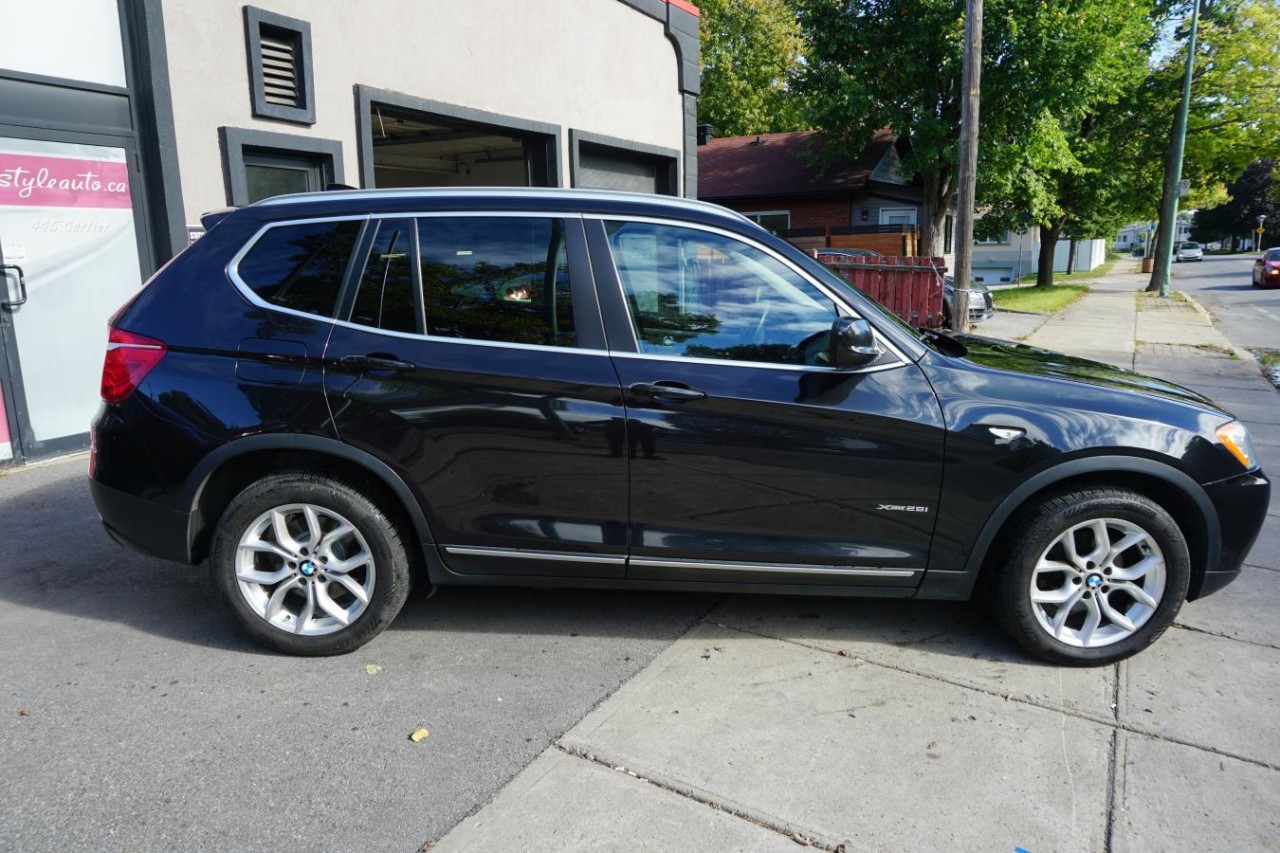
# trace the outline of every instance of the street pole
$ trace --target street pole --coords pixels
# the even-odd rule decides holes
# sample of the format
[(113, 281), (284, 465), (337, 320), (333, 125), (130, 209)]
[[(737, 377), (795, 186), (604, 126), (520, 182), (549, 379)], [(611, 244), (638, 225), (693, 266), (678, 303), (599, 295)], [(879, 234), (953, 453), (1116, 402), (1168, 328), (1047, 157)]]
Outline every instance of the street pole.
[(964, 332), (969, 331), (969, 303), (972, 266), (973, 234), (979, 129), (983, 16), (983, 0), (966, 0), (965, 39), (965, 53), (963, 58), (961, 121), (958, 171), (955, 286), (952, 312), (954, 329)]
[(1168, 192), (1161, 220), (1162, 241), (1164, 248), (1163, 256), (1157, 260), (1159, 267), (1159, 296), (1166, 299), (1169, 295), (1170, 271), (1177, 231), (1178, 198), (1181, 181), (1197, 35), (1200, 0), (1193, 0), (1193, 14), (1188, 43), (1182, 97), (1175, 123), (1175, 154), (1173, 164), (1172, 192)]

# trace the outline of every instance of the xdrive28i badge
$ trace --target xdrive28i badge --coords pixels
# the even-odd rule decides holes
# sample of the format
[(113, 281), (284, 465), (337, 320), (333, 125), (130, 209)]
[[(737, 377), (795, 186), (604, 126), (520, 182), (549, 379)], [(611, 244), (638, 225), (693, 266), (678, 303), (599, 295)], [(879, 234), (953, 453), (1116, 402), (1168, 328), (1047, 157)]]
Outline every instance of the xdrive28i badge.
[(876, 507), (878, 511), (902, 512), (923, 513), (928, 513), (930, 509), (928, 506), (907, 505), (897, 504), (880, 504)]

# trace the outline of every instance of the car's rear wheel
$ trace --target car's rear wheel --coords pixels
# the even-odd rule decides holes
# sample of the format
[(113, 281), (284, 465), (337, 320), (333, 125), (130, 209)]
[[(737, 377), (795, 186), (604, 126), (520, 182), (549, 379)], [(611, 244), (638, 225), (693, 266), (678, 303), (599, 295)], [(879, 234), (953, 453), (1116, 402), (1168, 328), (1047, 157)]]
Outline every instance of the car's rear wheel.
[(353, 651), (381, 632), (401, 609), (409, 591), (410, 563), (399, 529), (370, 496), (347, 482), (326, 476), (299, 471), (275, 473), (247, 487), (226, 509), (215, 534), (209, 563), (213, 582), (234, 619), (256, 640), (276, 650), (297, 655), (335, 655)]
[(1124, 489), (1096, 488), (1057, 494), (1026, 510), (1012, 530), (1006, 558), (999, 568), (994, 591), (997, 616), (1009, 633), (1033, 654), (1051, 662), (1072, 665), (1102, 665), (1123, 659), (1149, 646), (1169, 627), (1186, 596), (1190, 578), (1190, 558), (1186, 541), (1178, 525), (1162, 507), (1144, 496)]

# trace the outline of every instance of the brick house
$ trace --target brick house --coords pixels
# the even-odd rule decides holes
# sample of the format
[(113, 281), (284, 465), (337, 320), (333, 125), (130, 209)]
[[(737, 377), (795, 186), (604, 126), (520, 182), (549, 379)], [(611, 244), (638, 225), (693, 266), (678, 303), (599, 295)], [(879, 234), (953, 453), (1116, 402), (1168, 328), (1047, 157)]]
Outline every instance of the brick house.
[[(737, 210), (801, 247), (864, 248), (891, 255), (916, 254), (916, 226), (922, 215), (922, 193), (918, 182), (906, 180), (901, 173), (901, 158), (910, 144), (886, 130), (876, 132), (857, 157), (824, 165), (820, 158), (823, 136), (819, 131), (809, 131), (711, 139), (698, 148), (699, 198)], [(953, 217), (946, 217), (943, 243), (949, 267), (954, 257), (952, 241)]]

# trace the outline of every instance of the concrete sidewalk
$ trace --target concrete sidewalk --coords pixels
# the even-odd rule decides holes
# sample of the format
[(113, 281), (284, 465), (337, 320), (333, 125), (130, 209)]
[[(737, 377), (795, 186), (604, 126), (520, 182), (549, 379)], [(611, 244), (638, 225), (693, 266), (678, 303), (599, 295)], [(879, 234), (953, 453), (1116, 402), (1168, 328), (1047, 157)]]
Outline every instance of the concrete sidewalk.
[[(1137, 658), (1102, 669), (1062, 669), (1030, 660), (969, 604), (737, 596), (727, 599), (510, 782), (491, 802), (440, 840), (433, 850), (795, 850), (797, 843), (830, 850), (1116, 851), (1270, 849), (1280, 846), (1280, 598), (1280, 531), (1274, 522), (1265, 528), (1244, 576), (1226, 590), (1183, 608), (1175, 628)], [(1190, 302), (1142, 297), (1138, 276), (1115, 272), (1070, 308), (1028, 332), (1028, 342), (1157, 374), (1218, 398), (1251, 426), (1266, 468), (1280, 471), (1280, 396)], [(999, 336), (999, 316), (981, 332)]]

